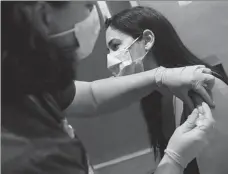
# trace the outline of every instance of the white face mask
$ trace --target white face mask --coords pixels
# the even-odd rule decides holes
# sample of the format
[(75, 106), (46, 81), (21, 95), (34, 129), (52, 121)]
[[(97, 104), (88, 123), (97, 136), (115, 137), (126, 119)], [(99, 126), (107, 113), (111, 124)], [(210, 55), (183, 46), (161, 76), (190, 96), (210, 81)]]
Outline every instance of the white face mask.
[(138, 38), (134, 40), (132, 44), (126, 48), (120, 51), (119, 51), (115, 54), (108, 54), (107, 57), (107, 68), (111, 71), (114, 76), (123, 76), (137, 73), (142, 72), (144, 71), (143, 60), (146, 55), (148, 52), (142, 57), (133, 60), (129, 51), (129, 48), (137, 41), (139, 37)]
[(79, 43), (79, 47), (76, 51), (77, 55), (79, 60), (83, 59), (89, 56), (92, 52), (99, 34), (100, 30), (100, 24), (99, 15), (96, 7), (95, 5), (89, 16), (84, 20), (78, 23), (76, 23), (74, 28), (70, 30), (66, 31), (63, 32), (58, 34), (52, 35), (49, 37), (53, 38), (65, 35), (69, 33), (74, 32), (75, 34), (75, 36)]

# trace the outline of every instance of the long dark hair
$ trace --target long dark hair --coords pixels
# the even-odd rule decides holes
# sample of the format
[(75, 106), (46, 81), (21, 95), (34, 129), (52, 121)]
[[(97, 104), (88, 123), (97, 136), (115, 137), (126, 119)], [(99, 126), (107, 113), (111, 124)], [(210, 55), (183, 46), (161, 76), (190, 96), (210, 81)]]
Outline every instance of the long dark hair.
[[(32, 17), (26, 14), (26, 7), (35, 5), (36, 1), (32, 2), (28, 1), (11, 1), (9, 2), (3, 2), (1, 7), (2, 31), (2, 72), (2, 96), (4, 101), (10, 100), (11, 101), (15, 100), (27, 94), (39, 94), (43, 92), (52, 92), (57, 91), (66, 87), (72, 82), (74, 73), (72, 69), (68, 68), (72, 66), (72, 60), (66, 59), (62, 54), (57, 47), (49, 43), (47, 37), (40, 31), (38, 31), (32, 18)], [(68, 2), (48, 2), (51, 6), (59, 8)]]
[[(155, 38), (155, 43), (151, 51), (152, 51), (158, 65), (163, 66), (169, 68), (192, 65), (196, 65), (198, 64), (205, 65), (215, 71), (220, 76), (216, 76), (225, 82), (228, 83), (227, 77), (223, 73), (216, 70), (212, 67), (201, 60), (188, 50), (182, 42), (179, 37), (175, 30), (169, 21), (160, 13), (152, 8), (138, 6), (133, 8), (125, 10), (113, 16), (106, 21), (106, 28), (111, 27), (118, 30), (131, 36), (135, 39), (141, 35), (145, 29), (149, 29), (154, 32)], [(156, 150), (158, 147), (162, 156), (167, 143), (162, 132), (162, 116), (161, 118), (162, 104), (161, 106), (162, 95), (158, 92), (154, 92), (141, 100), (141, 107), (147, 124), (149, 135), (150, 141), (155, 153), (156, 158)], [(184, 117), (191, 113), (186, 106), (184, 106)]]

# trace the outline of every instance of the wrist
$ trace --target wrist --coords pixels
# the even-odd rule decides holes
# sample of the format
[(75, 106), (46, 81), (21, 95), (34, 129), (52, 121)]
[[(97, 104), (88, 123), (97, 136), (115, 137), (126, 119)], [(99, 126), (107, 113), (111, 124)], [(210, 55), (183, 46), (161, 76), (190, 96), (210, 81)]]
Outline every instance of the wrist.
[(163, 67), (161, 66), (157, 68), (155, 74), (155, 82), (158, 87), (162, 87), (164, 85), (164, 81), (163, 80), (164, 74), (166, 70), (167, 69)]
[(167, 156), (168, 156), (183, 168), (185, 168), (187, 165), (187, 163), (185, 159), (177, 153), (174, 151), (168, 148), (166, 149), (164, 150), (166, 151), (164, 151)]
[(162, 162), (164, 165), (171, 166), (174, 168), (175, 168), (175, 170), (182, 172), (184, 171), (184, 168), (172, 158), (168, 155), (166, 154), (164, 154), (164, 156), (162, 160), (164, 162)]

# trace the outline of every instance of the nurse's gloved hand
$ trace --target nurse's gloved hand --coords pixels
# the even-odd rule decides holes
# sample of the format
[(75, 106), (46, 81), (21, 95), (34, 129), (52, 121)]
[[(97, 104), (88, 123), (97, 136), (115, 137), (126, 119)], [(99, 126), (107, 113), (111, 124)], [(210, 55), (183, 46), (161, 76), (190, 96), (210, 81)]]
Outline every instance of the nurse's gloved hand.
[(194, 109), (192, 113), (184, 123), (176, 129), (169, 142), (166, 151), (165, 149), (165, 154), (175, 161), (178, 164), (183, 168), (185, 168), (189, 162), (190, 162), (200, 154), (200, 153), (203, 149), (208, 143), (209, 139), (213, 138), (214, 126), (215, 122), (212, 116), (211, 110), (207, 104), (203, 102), (202, 107), (201, 105), (199, 109)]
[(176, 96), (181, 99), (184, 103), (188, 104), (189, 108), (192, 110), (194, 109), (194, 105), (192, 100), (191, 99), (188, 94), (189, 91), (192, 90), (198, 94), (202, 99), (212, 107), (214, 107), (214, 103), (211, 96), (210, 97), (209, 93), (213, 86), (215, 81), (215, 77), (211, 74), (211, 70), (203, 65), (196, 65), (194, 66), (189, 66), (178, 68), (169, 68), (159, 67), (156, 72), (155, 77), (156, 82), (160, 87), (164, 86), (168, 87), (171, 92)]

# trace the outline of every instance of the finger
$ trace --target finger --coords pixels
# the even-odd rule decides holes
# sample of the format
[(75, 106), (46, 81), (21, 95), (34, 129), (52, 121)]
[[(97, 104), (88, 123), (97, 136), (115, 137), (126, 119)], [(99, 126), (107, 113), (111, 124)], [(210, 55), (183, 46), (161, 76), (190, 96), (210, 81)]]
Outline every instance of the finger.
[(214, 128), (214, 123), (211, 121), (207, 119), (203, 119), (198, 121), (197, 119), (196, 125), (196, 129), (200, 130), (201, 131), (206, 135), (210, 134)]
[(195, 71), (199, 73), (203, 73), (208, 74), (206, 73), (211, 74), (211, 70), (209, 68), (203, 67), (197, 67)]
[(213, 117), (211, 111), (210, 107), (204, 102), (203, 102), (201, 107), (200, 105), (200, 107), (202, 111), (203, 112), (198, 115), (202, 115), (198, 117), (196, 124), (198, 128), (199, 129), (205, 132), (209, 132), (213, 129), (215, 122)]
[(212, 70), (209, 68), (203, 68), (202, 72), (208, 74), (212, 74)]
[(192, 100), (194, 104), (194, 108), (195, 107), (202, 105), (203, 100), (198, 94), (193, 91), (189, 91), (189, 95)]
[(205, 68), (205, 65), (194, 65), (194, 67), (198, 68), (196, 69), (201, 68)]
[(188, 118), (181, 126), (185, 131), (189, 131), (193, 129), (195, 126), (196, 128), (196, 122), (198, 118), (199, 114), (198, 113), (198, 109), (194, 109), (192, 113), (190, 113), (192, 114), (188, 116)]
[(209, 90), (210, 90), (214, 87), (215, 83), (215, 77), (213, 75), (209, 74), (203, 74), (203, 78), (204, 78), (203, 82), (203, 86), (204, 86)]
[(203, 113), (207, 119), (211, 120), (213, 123), (214, 119), (215, 118), (213, 118), (211, 110), (209, 106), (204, 102), (202, 104), (202, 108), (204, 113)]
[(208, 103), (211, 107), (215, 107), (214, 103), (212, 98), (204, 87), (199, 83), (198, 82), (194, 90), (194, 91), (198, 93), (206, 103)]
[(194, 105), (192, 100), (191, 99), (187, 94), (184, 98), (184, 101), (192, 112), (193, 108), (194, 110)]
[(198, 105), (197, 108), (199, 112), (201, 115), (205, 113), (204, 112), (202, 105)]

